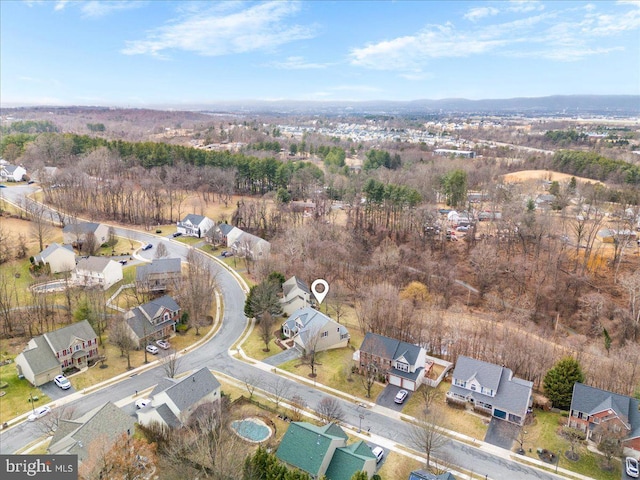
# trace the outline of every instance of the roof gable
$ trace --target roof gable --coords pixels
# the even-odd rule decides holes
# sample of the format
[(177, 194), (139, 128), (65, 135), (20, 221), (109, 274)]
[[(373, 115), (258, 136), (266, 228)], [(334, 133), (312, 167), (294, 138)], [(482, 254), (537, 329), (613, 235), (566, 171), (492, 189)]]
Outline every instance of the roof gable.
[(99, 273), (103, 273), (106, 269), (111, 263), (118, 265), (117, 263), (110, 259), (105, 257), (100, 257), (90, 256), (90, 257), (81, 259), (76, 266), (76, 271), (84, 270)]
[(148, 275), (157, 274), (169, 274), (173, 273), (177, 274), (181, 273), (181, 260), (178, 258), (166, 258), (162, 259), (155, 259), (150, 263), (138, 266), (136, 269), (136, 280), (141, 281), (145, 281)]
[(43, 334), (43, 336), (47, 341), (54, 353), (69, 347), (76, 338), (84, 341), (96, 339), (97, 336), (87, 319), (79, 322), (72, 324), (54, 331)]
[(631, 437), (640, 436), (640, 414), (638, 411), (638, 400), (633, 398), (593, 387), (580, 383), (575, 383), (570, 407), (571, 411), (577, 411), (585, 413), (591, 416), (609, 410), (613, 410), (617, 415), (622, 420), (630, 426), (631, 432)]
[(420, 355), (421, 347), (384, 336), (368, 332), (365, 337), (360, 347), (360, 351), (373, 356), (377, 356), (390, 361), (404, 359), (411, 365), (415, 365)]
[(503, 372), (505, 368), (497, 365), (464, 356), (459, 356), (453, 373), (453, 378), (465, 381), (469, 381), (475, 378), (482, 387), (490, 389), (497, 392)]
[(220, 384), (213, 374), (205, 366), (201, 369), (179, 381), (175, 384), (168, 387), (165, 391), (166, 394), (181, 412), (186, 410), (220, 387)]
[[(344, 433), (340, 427), (335, 425), (341, 431), (331, 428), (332, 423), (327, 426), (319, 428), (305, 422), (292, 422), (289, 426), (277, 450), (276, 455), (279, 459), (290, 465), (294, 466), (304, 471), (316, 476), (320, 474), (320, 469), (325, 458), (329, 451), (332, 441), (337, 438), (344, 439)], [(337, 435), (329, 434), (329, 430), (333, 433)], [(339, 435), (340, 431), (343, 435)]]

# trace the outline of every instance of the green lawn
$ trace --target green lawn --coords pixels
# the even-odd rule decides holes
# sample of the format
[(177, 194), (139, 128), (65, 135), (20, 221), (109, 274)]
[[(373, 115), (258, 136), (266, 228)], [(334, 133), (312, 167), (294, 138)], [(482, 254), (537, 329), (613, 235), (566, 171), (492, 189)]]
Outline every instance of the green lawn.
[[(527, 457), (538, 458), (536, 452), (537, 448), (544, 448), (553, 452), (561, 452), (559, 467), (566, 469), (601, 480), (617, 480), (621, 476), (619, 460), (613, 460), (614, 470), (609, 472), (602, 470), (600, 466), (604, 461), (604, 457), (592, 452), (582, 445), (576, 449), (581, 458), (576, 462), (572, 462), (565, 457), (564, 452), (570, 450), (570, 445), (568, 441), (558, 435), (561, 421), (567, 419), (556, 413), (535, 410), (534, 424), (525, 426), (527, 433), (524, 445)], [(528, 453), (530, 448), (532, 452)]]
[(37, 388), (32, 387), (30, 383), (25, 379), (18, 379), (16, 368), (14, 362), (0, 367), (0, 384), (4, 385), (5, 381), (9, 385), (0, 389), (7, 393), (0, 398), (0, 423), (4, 423), (17, 416), (28, 412), (32, 409), (32, 405), (29, 401), (30, 395), (39, 399), (34, 402), (34, 406), (43, 405), (51, 401), (51, 399), (45, 395)]

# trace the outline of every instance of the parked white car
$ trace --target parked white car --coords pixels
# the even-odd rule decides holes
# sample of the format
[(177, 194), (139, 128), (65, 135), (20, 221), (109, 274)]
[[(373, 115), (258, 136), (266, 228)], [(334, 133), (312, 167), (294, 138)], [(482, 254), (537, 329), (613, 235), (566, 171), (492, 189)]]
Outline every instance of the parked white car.
[(634, 478), (639, 478), (640, 474), (640, 469), (638, 460), (632, 457), (626, 457), (625, 462), (625, 469), (628, 476)]
[(71, 384), (69, 380), (63, 375), (57, 375), (54, 379), (54, 383), (59, 387), (64, 390), (70, 389), (71, 385)]
[(152, 402), (151, 401), (151, 400), (147, 398), (140, 398), (142, 399), (138, 399), (135, 403), (136, 408), (139, 409), (143, 408)]
[(155, 355), (159, 353), (159, 349), (156, 346), (152, 345), (147, 345), (146, 347), (146, 351), (154, 355)]
[(47, 406), (43, 406), (36, 409), (33, 413), (28, 416), (28, 421), (32, 422), (38, 419), (47, 415), (51, 410), (51, 408)]
[(374, 455), (376, 458), (376, 463), (380, 463), (384, 456), (384, 450), (382, 447), (378, 446), (372, 449), (373, 456)]
[(396, 395), (394, 399), (394, 402), (397, 404), (401, 404), (404, 402), (408, 395), (408, 392), (405, 390), (400, 390)]
[(169, 349), (170, 347), (170, 345), (168, 341), (160, 339), (162, 340), (156, 340), (156, 345), (165, 350)]

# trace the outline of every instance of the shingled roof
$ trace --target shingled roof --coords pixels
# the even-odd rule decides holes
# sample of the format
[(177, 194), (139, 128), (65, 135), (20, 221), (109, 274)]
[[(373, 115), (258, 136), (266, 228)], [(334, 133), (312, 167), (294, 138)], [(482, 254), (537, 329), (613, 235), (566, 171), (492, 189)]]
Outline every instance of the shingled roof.
[(58, 352), (69, 347), (76, 337), (84, 341), (91, 340), (97, 337), (95, 332), (88, 321), (89, 320), (84, 320), (53, 331), (46, 333), (43, 335), (53, 351), (54, 352)]

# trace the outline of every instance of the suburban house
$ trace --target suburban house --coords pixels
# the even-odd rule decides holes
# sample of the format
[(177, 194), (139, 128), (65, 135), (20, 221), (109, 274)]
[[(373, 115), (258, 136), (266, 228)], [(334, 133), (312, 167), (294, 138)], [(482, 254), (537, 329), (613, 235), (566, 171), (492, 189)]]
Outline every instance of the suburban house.
[(350, 334), (346, 328), (321, 312), (310, 307), (305, 307), (294, 312), (282, 325), (282, 331), (285, 337), (294, 339), (296, 346), (303, 351), (312, 350), (318, 352), (336, 348), (347, 347), (350, 338)]
[(270, 243), (267, 241), (259, 237), (243, 231), (229, 246), (235, 255), (242, 257), (247, 257), (254, 260), (267, 257), (270, 252)]
[(72, 278), (74, 282), (85, 287), (97, 286), (105, 290), (109, 288), (116, 283), (123, 279), (122, 265), (106, 257), (88, 257), (82, 259), (78, 262), (72, 275)]
[(172, 297), (166, 295), (127, 311), (125, 317), (126, 323), (128, 326), (130, 335), (138, 347), (145, 346), (151, 340), (155, 340), (168, 337), (175, 332), (175, 326), (179, 318), (180, 307)]
[(23, 376), (32, 384), (37, 387), (53, 380), (56, 375), (61, 374), (63, 369), (74, 367), (81, 369), (98, 357), (97, 336), (87, 319), (51, 332), (32, 338), (23, 352), (17, 355), (15, 361), (19, 376)]
[(52, 454), (77, 455), (79, 465), (94, 453), (108, 451), (123, 433), (129, 436), (133, 435), (135, 426), (135, 418), (129, 415), (112, 403), (108, 402), (73, 420), (61, 418), (50, 442), (46, 453)]
[(92, 234), (94, 235), (97, 247), (101, 245), (109, 240), (109, 229), (106, 225), (92, 222), (77, 222), (65, 225), (63, 229), (63, 243), (73, 245), (79, 248), (86, 241), (87, 235)]
[(187, 236), (202, 238), (206, 233), (216, 225), (212, 220), (205, 216), (193, 214), (189, 214), (182, 219), (183, 220), (177, 222), (177, 232)]
[(161, 259), (156, 259), (149, 263), (138, 266), (136, 270), (136, 287), (139, 291), (148, 292), (162, 292), (175, 288), (178, 284), (182, 277), (181, 266), (181, 259), (177, 258), (163, 258)]
[(314, 478), (320, 478), (324, 476), (329, 480), (348, 480), (358, 471), (365, 471), (370, 478), (375, 473), (376, 465), (376, 458), (367, 444), (363, 440), (347, 446), (348, 436), (340, 426), (332, 423), (322, 426), (318, 426), (305, 422), (292, 422), (285, 433), (276, 452), (276, 457), (286, 464), (299, 469), (309, 474)]
[(434, 364), (427, 360), (426, 349), (412, 344), (369, 332), (365, 336), (359, 350), (354, 353), (354, 360), (357, 364), (361, 372), (371, 365), (381, 373), (386, 375), (386, 379), (389, 383), (414, 392), (421, 385), (425, 375)]
[(233, 238), (237, 238), (237, 235), (234, 235), (234, 230), (238, 232), (238, 235), (243, 231), (234, 226), (226, 223), (221, 223), (216, 225), (206, 233), (207, 241), (214, 244), (218, 244), (228, 246), (228, 236), (231, 232)]
[(311, 292), (308, 285), (297, 277), (293, 276), (287, 280), (282, 284), (283, 297), (280, 301), (282, 305), (283, 312), (287, 315), (292, 315), (295, 311), (305, 307), (309, 307), (313, 305), (311, 296)]
[(0, 181), (21, 182), (26, 174), (26, 169), (21, 166), (18, 166), (4, 163), (6, 164), (0, 165)]
[(457, 480), (452, 474), (447, 472), (440, 474), (436, 474), (423, 470), (418, 470), (411, 472), (408, 480)]
[(204, 367), (179, 380), (169, 378), (165, 378), (158, 383), (150, 395), (151, 403), (137, 412), (138, 422), (143, 425), (147, 426), (154, 422), (170, 428), (176, 428), (185, 424), (191, 414), (201, 405), (207, 403), (217, 404), (221, 397), (221, 385), (208, 368)]
[(640, 453), (640, 421), (639, 400), (593, 387), (580, 383), (574, 383), (568, 426), (579, 429), (587, 434), (587, 439), (598, 442), (600, 438), (599, 427), (606, 427), (611, 426), (612, 430), (621, 434), (623, 446)]
[(524, 424), (528, 410), (532, 405), (532, 382), (521, 379), (513, 376), (513, 372), (508, 368), (464, 356), (459, 356), (452, 377), (452, 384), (446, 396), (447, 402), (464, 403), (471, 403), (476, 410), (489, 413), (494, 417), (520, 425)]
[(76, 256), (72, 246), (70, 245), (61, 245), (57, 243), (52, 243), (45, 248), (44, 250), (34, 257), (34, 261), (38, 264), (40, 263), (48, 265), (51, 273), (71, 272), (76, 266)]

